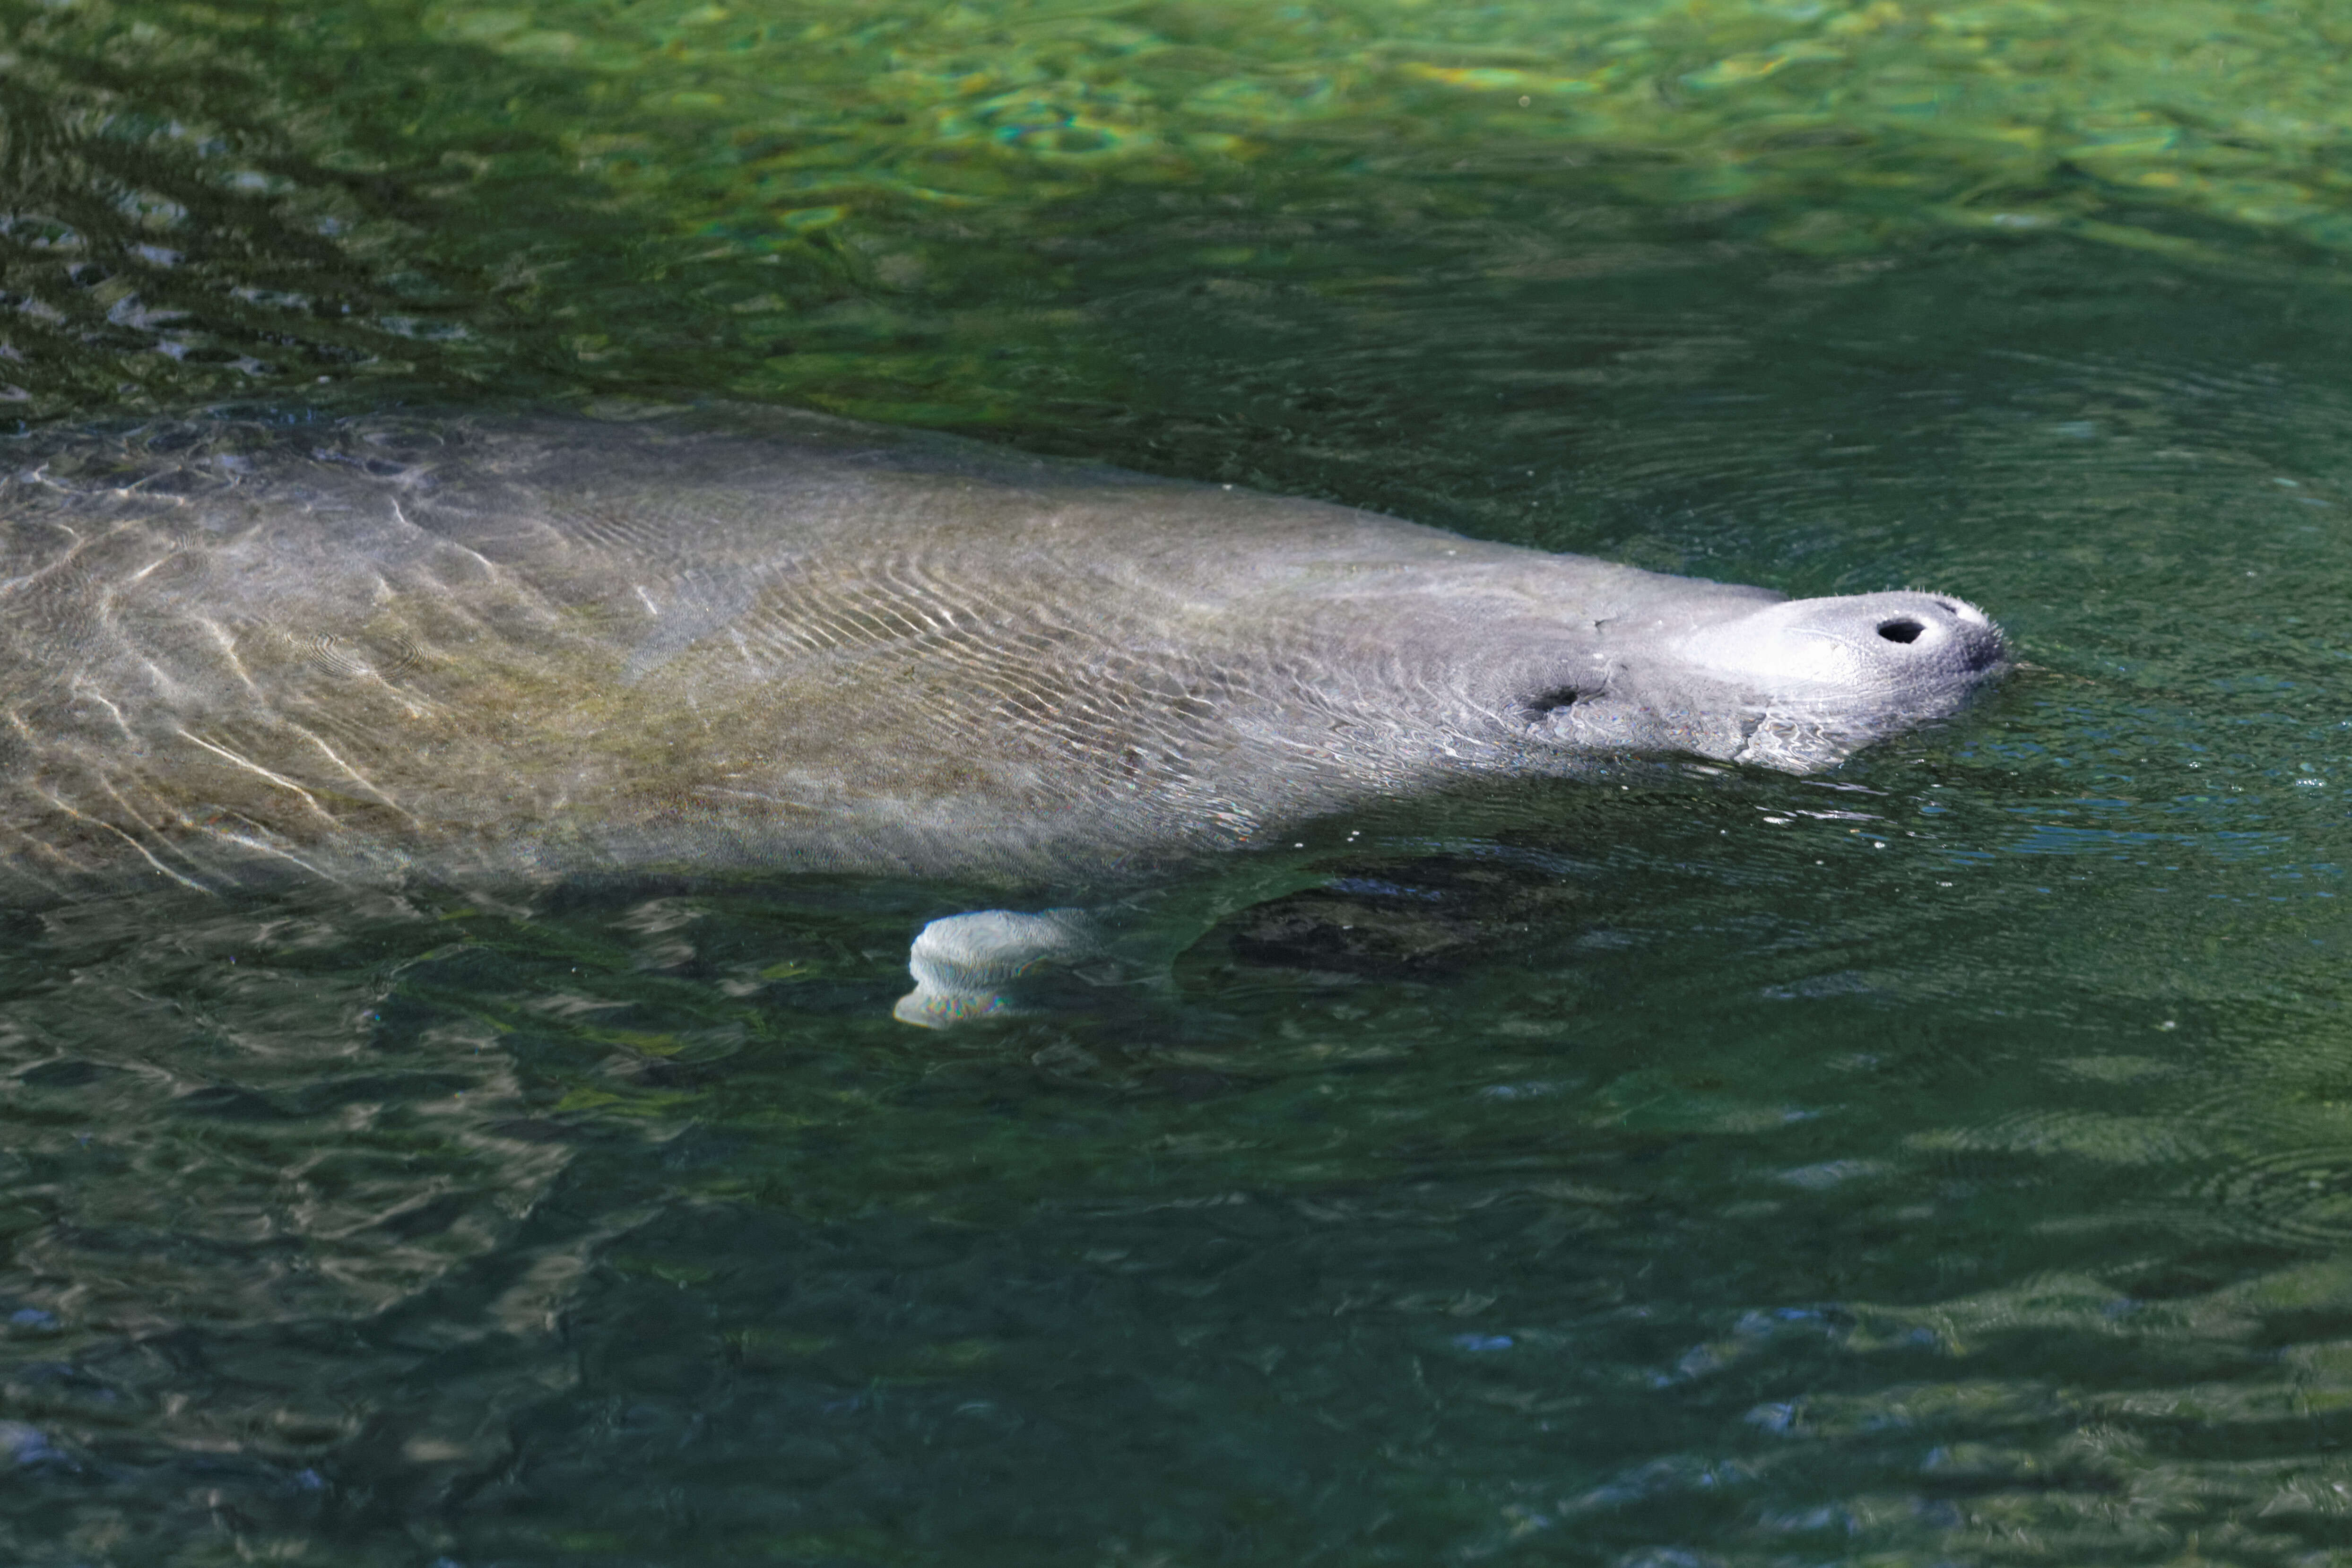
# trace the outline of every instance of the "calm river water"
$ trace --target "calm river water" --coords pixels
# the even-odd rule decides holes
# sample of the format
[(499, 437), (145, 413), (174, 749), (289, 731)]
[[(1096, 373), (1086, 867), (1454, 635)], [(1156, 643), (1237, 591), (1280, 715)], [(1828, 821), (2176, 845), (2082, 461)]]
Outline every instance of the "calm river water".
[(1811, 594), (1933, 585), (1987, 605), (2028, 664), (1975, 711), (1812, 780), (1739, 773), (1486, 793), (1319, 829), (1310, 848), (1203, 874), (1321, 885), (1234, 915), (1180, 961), (1181, 998), (1139, 1023), (1046, 1019), (940, 1036), (890, 1022), (911, 932), (986, 891), (833, 879), (597, 889), (496, 909), (418, 889), (226, 900), (144, 892), (0, 917), (0, 1559), (47, 1568), (218, 1564), (1611, 1564), (2352, 1563), (2352, 23), (2326, 5), (1549, 0), (1456, 9), (1406, 1), (545, 0), (493, 5), (0, 3), (0, 417), (37, 426), (218, 403), (279, 413), (727, 396), (791, 402), (1381, 508), (1479, 535)]

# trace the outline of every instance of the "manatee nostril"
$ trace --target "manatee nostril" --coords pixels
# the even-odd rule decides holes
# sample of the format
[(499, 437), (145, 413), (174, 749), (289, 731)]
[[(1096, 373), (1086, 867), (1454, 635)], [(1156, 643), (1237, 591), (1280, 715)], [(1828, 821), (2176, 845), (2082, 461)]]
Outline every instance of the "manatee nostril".
[(1876, 629), (1880, 637), (1891, 642), (1906, 644), (1916, 642), (1923, 633), (1925, 627), (1919, 621), (1906, 616), (1881, 622)]
[(1948, 613), (1958, 613), (1956, 606), (1949, 602), (1940, 600), (1937, 600), (1933, 601), (1938, 610)]

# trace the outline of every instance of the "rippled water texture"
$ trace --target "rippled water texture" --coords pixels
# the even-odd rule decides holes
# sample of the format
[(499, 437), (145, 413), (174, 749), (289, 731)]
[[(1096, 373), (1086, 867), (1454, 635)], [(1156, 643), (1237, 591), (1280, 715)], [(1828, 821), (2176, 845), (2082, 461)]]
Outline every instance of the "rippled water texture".
[(355, 1564), (2091, 1563), (2352, 1563), (2352, 1034), (2344, 1011), (2352, 427), (2344, 21), (2325, 7), (1846, 5), (639, 5), (265, 8), (0, 5), (0, 413), (66, 423), (224, 400), (256, 413), (726, 393), (955, 428), (1168, 473), (1332, 497), (1483, 535), (1813, 594), (1929, 584), (1989, 606), (2029, 663), (1977, 711), (1810, 781), (1757, 773), (1494, 791), (1336, 823), (1177, 891), (1234, 911), (1179, 962), (1177, 998), (1146, 1012), (919, 1034), (889, 1020), (911, 933), (987, 890), (833, 879), (584, 887), (499, 905), (438, 892), (123, 894), (0, 921), (0, 1558), (50, 1568), (297, 1561)]

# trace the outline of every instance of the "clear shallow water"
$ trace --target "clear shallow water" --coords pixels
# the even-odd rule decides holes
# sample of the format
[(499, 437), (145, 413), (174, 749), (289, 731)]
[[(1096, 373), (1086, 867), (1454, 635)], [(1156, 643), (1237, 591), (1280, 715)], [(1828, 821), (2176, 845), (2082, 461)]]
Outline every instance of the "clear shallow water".
[[(962, 57), (916, 37), (812, 48), (813, 7), (706, 49), (681, 15), (211, 11), (10, 11), (6, 373), (27, 419), (89, 419), (209, 397), (299, 407), (730, 392), (943, 423), (1163, 471), (1331, 496), (1489, 536), (1813, 593), (1933, 583), (1990, 606), (2031, 664), (1975, 713), (1812, 781), (1735, 774), (1488, 793), (1317, 828), (1303, 849), (1202, 873), (1239, 911), (1183, 957), (1167, 1009), (929, 1036), (888, 1021), (911, 931), (986, 890), (834, 881), (587, 888), (533, 908), (467, 908), (444, 896), (107, 899), (0, 927), (0, 1553), (32, 1563), (2334, 1563), (2352, 1528), (2352, 1045), (2342, 1007), (2351, 330), (2326, 227), (2337, 140), (2318, 118), (2264, 142), (2256, 120), (2330, 90), (2330, 57), (2271, 14), (2147, 7), (2181, 52), (2043, 59), (2014, 90), (2067, 116), (2187, 111), (2159, 75), (2235, 98), (2126, 168), (1963, 156), (2013, 99), (1944, 100), (1932, 138), (1890, 131), (1873, 92), (1947, 71), (1958, 27), (1917, 12), (1853, 81), (1801, 99), (1853, 155), (1791, 184), (1737, 152), (1780, 100), (1705, 99), (1688, 78), (1854, 12), (1591, 13), (1685, 51), (1656, 110), (1503, 139), (1493, 86), (1339, 69), (1426, 35), (1398, 13), (990, 13)], [(933, 110), (966, 65), (1073, 82), (1152, 50), (1222, 50), (1186, 95), (1108, 94), (1145, 139), (974, 135), (970, 157)], [(2299, 183), (2313, 211), (2197, 204), (2221, 124), (2244, 181)], [(2035, 179), (2074, 204), (2044, 226), (1962, 222), (1970, 188), (2019, 213)], [(1526, 57), (1423, 57), (1432, 69), (1563, 73), (1581, 19)], [(801, 195), (792, 158), (871, 175), (841, 201)], [(2220, 37), (2251, 54), (2204, 78), (2179, 64)], [(1326, 886), (1253, 905), (1304, 866)]]

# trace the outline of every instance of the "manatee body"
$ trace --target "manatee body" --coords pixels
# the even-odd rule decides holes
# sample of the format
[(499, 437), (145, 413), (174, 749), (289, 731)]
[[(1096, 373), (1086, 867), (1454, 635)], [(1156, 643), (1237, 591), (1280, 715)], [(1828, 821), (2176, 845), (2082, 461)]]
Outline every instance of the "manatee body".
[(2002, 664), (2002, 640), (1979, 611), (1949, 597), (1899, 592), (1811, 601), (1474, 540), (1349, 508), (1048, 461), (802, 414), (734, 409), (616, 421), (565, 416), (287, 423), (212, 419), (0, 442), (0, 871), (31, 890), (125, 869), (212, 887), (268, 867), (338, 878), (421, 871), (541, 878), (592, 868), (738, 868), (1032, 876), (1173, 861), (1356, 803), (1490, 774), (1571, 772), (1624, 754), (1677, 752), (1808, 771), (1877, 737), (1950, 712)]

